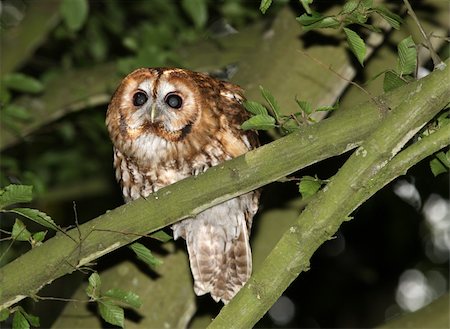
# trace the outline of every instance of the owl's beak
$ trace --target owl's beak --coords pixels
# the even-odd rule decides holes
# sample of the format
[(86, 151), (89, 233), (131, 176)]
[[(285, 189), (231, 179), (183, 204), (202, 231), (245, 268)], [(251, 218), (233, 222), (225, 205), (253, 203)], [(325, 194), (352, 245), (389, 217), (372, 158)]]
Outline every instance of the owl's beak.
[(159, 111), (156, 106), (156, 104), (152, 104), (150, 111), (150, 115), (151, 123), (154, 123), (156, 118), (160, 115)]

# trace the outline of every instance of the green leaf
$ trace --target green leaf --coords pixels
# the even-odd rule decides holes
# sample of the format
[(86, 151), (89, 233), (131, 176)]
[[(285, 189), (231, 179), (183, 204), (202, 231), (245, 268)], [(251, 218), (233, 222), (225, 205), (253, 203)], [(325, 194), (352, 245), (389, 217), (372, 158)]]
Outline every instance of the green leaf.
[(152, 267), (157, 266), (162, 264), (162, 261), (154, 256), (149, 249), (142, 244), (137, 242), (130, 245), (129, 244), (129, 248), (133, 250), (137, 257), (139, 259), (147, 264)]
[(398, 76), (395, 72), (390, 71), (386, 71), (384, 76), (383, 87), (384, 91), (387, 92), (397, 88), (406, 84), (406, 82)]
[(373, 7), (373, 0), (363, 0), (360, 2), (363, 7), (367, 9), (369, 9)]
[(259, 8), (262, 13), (265, 14), (265, 13), (272, 3), (272, 0), (261, 0), (260, 6)]
[(87, 19), (89, 10), (89, 5), (87, 0), (63, 0), (60, 7), (60, 12), (63, 19), (66, 25), (71, 31), (75, 32), (81, 29)]
[(26, 208), (16, 208), (9, 210), (9, 211), (23, 216), (45, 227), (49, 228), (53, 230), (57, 230), (57, 226), (50, 216), (36, 209)]
[(343, 14), (347, 14), (352, 12), (358, 8), (359, 2), (358, 1), (350, 0), (345, 3), (341, 12)]
[(0, 210), (7, 206), (19, 203), (31, 202), (32, 198), (32, 191), (33, 187), (26, 185), (9, 185), (0, 190)]
[(411, 36), (409, 36), (400, 42), (397, 47), (399, 59), (398, 60), (398, 70), (400, 73), (400, 75), (408, 74), (412, 74), (416, 70), (417, 62), (417, 53), (416, 46)]
[(102, 301), (98, 301), (99, 312), (102, 318), (107, 322), (111, 324), (119, 326), (123, 328), (124, 326), (124, 312), (123, 308), (113, 304), (112, 302), (108, 301)]
[(430, 167), (432, 172), (435, 177), (442, 173), (446, 173), (448, 170), (444, 165), (438, 158), (433, 158), (429, 163)]
[(30, 328), (30, 325), (22, 312), (18, 311), (17, 310), (14, 314), (12, 325), (12, 328), (15, 329), (26, 329)]
[(99, 298), (100, 294), (101, 280), (99, 274), (95, 272), (90, 275), (90, 276), (88, 280), (89, 283), (87, 289), (86, 287), (86, 292), (89, 297), (95, 300)]
[(361, 65), (364, 66), (363, 62), (365, 57), (366, 51), (365, 43), (364, 42), (358, 34), (352, 30), (348, 28), (343, 28), (347, 38), (347, 40), (351, 50), (357, 58)]
[(303, 176), (299, 184), (299, 192), (301, 193), (302, 197), (302, 198), (306, 198), (315, 194), (320, 188), (322, 184), (322, 183), (319, 179), (309, 176)]
[(256, 115), (247, 120), (241, 124), (241, 129), (246, 130), (254, 129), (259, 130), (268, 130), (275, 127), (275, 120), (272, 116), (268, 115)]
[(204, 27), (206, 23), (208, 18), (207, 6), (205, 0), (182, 0), (181, 3), (183, 9), (193, 22), (196, 28), (200, 28)]
[(295, 19), (300, 23), (300, 24), (304, 26), (308, 26), (317, 22), (318, 22), (326, 17), (321, 14), (317, 12), (312, 11), (310, 14), (303, 14)]
[(164, 243), (169, 241), (172, 240), (172, 236), (171, 236), (162, 230), (160, 230), (158, 231), (153, 233), (149, 236), (155, 239)]
[(138, 295), (130, 291), (126, 291), (116, 288), (107, 291), (103, 296), (111, 298), (131, 306), (135, 308), (139, 308), (142, 304)]
[(7, 115), (16, 119), (24, 121), (31, 119), (31, 115), (28, 109), (25, 107), (14, 104), (7, 104), (3, 109), (3, 115)]
[(20, 311), (29, 323), (30, 324), (34, 327), (38, 327), (40, 326), (39, 317), (32, 315), (28, 313), (21, 307), (20, 306)]
[(377, 13), (385, 20), (395, 29), (400, 29), (400, 25), (403, 23), (403, 19), (399, 16), (392, 12), (387, 8), (383, 6), (378, 6), (373, 8), (375, 11)]
[(20, 73), (9, 73), (4, 76), (2, 80), (2, 84), (6, 87), (17, 91), (29, 93), (39, 93), (43, 91), (44, 85), (38, 80), (30, 76)]
[(279, 121), (281, 110), (276, 100), (272, 94), (261, 86), (259, 86), (261, 93), (264, 98), (268, 103), (270, 107), (277, 122)]
[(307, 14), (312, 14), (313, 11), (310, 9), (309, 5), (313, 3), (313, 0), (300, 0), (300, 2), (305, 10)]
[(6, 321), (9, 317), (10, 312), (9, 309), (4, 309), (0, 311), (0, 322)]
[(447, 168), (450, 168), (450, 150), (446, 153), (445, 153), (442, 151), (437, 153), (436, 156)]
[(37, 232), (33, 234), (32, 239), (35, 243), (38, 243), (43, 241), (44, 240), (47, 233), (47, 231), (39, 231), (41, 232)]
[[(307, 31), (314, 29), (323, 28), (335, 28), (339, 27), (340, 24), (338, 20), (334, 17), (324, 17), (319, 20), (313, 23), (305, 25), (303, 23), (303, 28), (306, 32)], [(301, 18), (306, 14), (303, 14), (303, 15), (295, 19), (301, 23), (306, 20)]]
[(246, 110), (253, 114), (257, 115), (260, 114), (268, 115), (267, 109), (264, 106), (257, 102), (251, 101), (245, 101), (243, 104)]
[(29, 240), (31, 237), (31, 233), (27, 230), (25, 225), (18, 219), (16, 219), (15, 223), (13, 226), (12, 233), (11, 235), (14, 240), (21, 241), (29, 241)]
[(311, 103), (307, 101), (303, 101), (296, 98), (297, 99), (295, 99), (298, 105), (304, 113), (308, 114), (308, 115), (312, 113), (313, 111)]

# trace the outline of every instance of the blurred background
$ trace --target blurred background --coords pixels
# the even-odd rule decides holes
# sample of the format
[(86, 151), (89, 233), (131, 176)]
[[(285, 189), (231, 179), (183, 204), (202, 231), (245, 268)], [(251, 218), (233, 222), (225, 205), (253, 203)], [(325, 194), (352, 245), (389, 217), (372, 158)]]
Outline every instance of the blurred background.
[[(348, 83), (352, 78), (376, 95), (383, 93), (383, 78), (371, 79), (380, 73), (396, 67), (398, 42), (411, 34), (419, 44), (421, 39), (416, 26), (406, 14), (402, 1), (386, 3), (392, 11), (406, 19), (399, 31), (382, 24), (382, 33), (360, 31), (369, 46), (365, 68), (360, 66), (349, 51), (342, 33), (338, 31), (304, 31), (294, 18), (306, 12), (298, 1), (275, 1), (264, 16), (259, 9), (260, 1), (156, 0), (149, 1), (1, 0), (0, 5), (1, 24), (0, 111), (0, 186), (24, 184), (33, 186), (35, 199), (32, 206), (48, 214), (62, 227), (73, 225), (76, 217), (81, 224), (124, 203), (112, 169), (112, 148), (104, 123), (107, 104), (119, 81), (135, 67), (176, 66), (209, 73), (242, 85), (248, 99), (264, 102), (258, 90), (260, 84), (274, 95), (287, 115), (296, 111), (295, 97), (306, 100), (316, 106), (340, 104), (338, 112), (367, 100), (367, 96)], [(429, 165), (431, 158), (423, 161), (380, 191), (353, 214), (353, 219), (342, 226), (334, 239), (324, 244), (312, 258), (310, 271), (301, 274), (256, 326), (272, 328), (374, 327), (401, 314), (419, 310), (448, 292), (450, 235), (449, 176), (447, 172), (434, 177)], [(167, 312), (168, 326), (204, 327), (221, 309), (209, 296), (197, 298), (192, 295), (184, 245), (180, 242), (162, 245), (154, 241), (145, 241), (165, 262), (160, 269), (148, 269), (136, 264), (132, 254), (122, 250), (101, 258), (95, 267), (109, 284), (125, 287), (133, 277), (142, 276), (142, 283), (157, 290), (132, 288), (147, 295), (140, 310), (127, 312), (127, 327), (161, 327), (165, 321), (152, 316), (152, 303), (168, 300), (159, 312)], [(254, 221), (252, 244), (255, 271), (287, 227), (298, 216), (305, 204), (301, 199), (296, 180), (272, 183), (263, 189), (260, 212)], [(42, 327), (110, 327), (97, 318), (95, 307), (83, 303), (27, 300), (22, 303), (26, 310), (40, 317)], [(436, 36), (432, 40), (444, 60), (449, 57), (448, 36), (448, 1), (424, 0), (411, 2), (426, 31)], [(83, 297), (87, 275), (79, 272), (57, 280), (42, 291), (41, 296)], [(292, 175), (295, 179), (307, 175), (327, 179), (334, 175), (349, 155), (345, 154), (321, 162)], [(31, 248), (27, 243), (0, 240), (0, 266), (4, 265)], [(320, 13), (333, 14), (342, 8), (344, 1), (314, 1), (311, 7)], [(419, 52), (420, 73), (424, 74), (433, 68), (427, 52), (422, 46)], [(15, 219), (1, 215), (1, 232), (10, 231)], [(339, 72), (342, 78), (303, 55), (302, 50)], [(279, 137), (279, 132), (260, 133), (263, 144)], [(121, 282), (115, 273), (125, 267), (130, 271)], [(163, 280), (174, 267), (180, 279)], [(175, 310), (169, 307), (176, 298), (182, 305)], [(41, 228), (27, 222), (29, 230)], [(180, 294), (177, 284), (188, 289)], [(20, 79), (18, 84), (11, 83), (11, 77)], [(369, 23), (380, 24), (374, 17)]]

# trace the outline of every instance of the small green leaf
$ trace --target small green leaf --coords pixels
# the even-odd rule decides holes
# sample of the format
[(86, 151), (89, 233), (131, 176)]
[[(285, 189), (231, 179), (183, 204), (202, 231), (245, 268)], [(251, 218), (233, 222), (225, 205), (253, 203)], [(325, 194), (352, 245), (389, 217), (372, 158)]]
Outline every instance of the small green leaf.
[(325, 18), (326, 17), (317, 12), (312, 11), (310, 14), (303, 14), (295, 19), (300, 23), (300, 24), (304, 26), (308, 26), (317, 22)]
[(366, 47), (364, 42), (358, 34), (352, 30), (348, 28), (343, 28), (347, 38), (347, 40), (351, 50), (357, 58), (361, 65), (364, 66), (364, 64), (363, 64), (366, 52)]
[(450, 168), (450, 150), (446, 153), (445, 153), (442, 151), (437, 153), (436, 156), (447, 168)]
[(241, 129), (246, 130), (254, 129), (259, 130), (268, 130), (275, 127), (275, 120), (272, 116), (268, 115), (255, 115), (241, 124)]
[(66, 25), (70, 30), (75, 32), (81, 29), (87, 19), (89, 10), (89, 5), (87, 0), (63, 0), (60, 7), (60, 12), (63, 19)]
[(245, 101), (243, 104), (246, 110), (253, 114), (257, 115), (260, 114), (268, 115), (267, 109), (262, 105), (256, 102), (252, 101)]
[(3, 109), (3, 115), (7, 115), (16, 119), (24, 121), (31, 119), (31, 115), (28, 109), (25, 107), (14, 104), (7, 104)]
[(34, 327), (39, 327), (40, 325), (39, 317), (32, 315), (28, 313), (22, 308), (20, 308), (20, 311), (24, 316), (29, 323), (30, 324)]
[(259, 86), (261, 93), (264, 98), (268, 103), (270, 107), (277, 122), (279, 121), (281, 110), (275, 98), (269, 91), (265, 89), (261, 86)]
[(363, 7), (367, 9), (369, 9), (373, 7), (373, 0), (363, 0), (360, 2)]
[(172, 240), (172, 236), (171, 236), (162, 230), (160, 230), (158, 231), (153, 233), (149, 236), (159, 241), (164, 243), (169, 241)]
[(409, 36), (400, 42), (397, 47), (399, 59), (398, 60), (398, 70), (400, 73), (400, 75), (408, 74), (412, 74), (416, 70), (417, 62), (417, 53), (416, 46), (411, 36)]
[(88, 280), (89, 283), (86, 289), (86, 293), (91, 299), (96, 300), (100, 297), (100, 293), (101, 281), (99, 274), (95, 272), (90, 275), (90, 276)]
[(123, 328), (124, 326), (124, 312), (123, 308), (113, 304), (112, 302), (108, 301), (102, 301), (98, 301), (99, 312), (102, 318), (107, 322), (111, 324), (119, 326)]
[(32, 199), (32, 191), (33, 187), (26, 185), (9, 185), (0, 190), (0, 210), (7, 206), (12, 205), (18, 203), (30, 202)]
[[(323, 28), (335, 28), (339, 27), (340, 24), (338, 20), (334, 17), (324, 17), (319, 20), (313, 23), (307, 24), (303, 24), (303, 28), (306, 32), (307, 31), (314, 29)], [(303, 22), (306, 20), (301, 18), (306, 14), (304, 14), (296, 19), (302, 24), (302, 20)]]
[(11, 235), (14, 240), (21, 241), (29, 241), (29, 240), (31, 237), (31, 233), (27, 230), (25, 225), (18, 219), (16, 219), (15, 223), (13, 226), (12, 233)]
[(295, 99), (298, 105), (304, 113), (308, 114), (308, 115), (312, 113), (313, 111), (311, 103), (307, 101), (303, 101), (296, 98), (297, 99)]
[(44, 240), (47, 233), (47, 231), (39, 231), (41, 232), (37, 232), (33, 234), (32, 239), (35, 243), (38, 243), (43, 241)]
[(139, 308), (142, 304), (138, 295), (130, 291), (126, 291), (116, 288), (107, 291), (103, 296), (111, 298), (131, 306), (135, 308)]
[(372, 9), (376, 10), (374, 11), (377, 13), (385, 20), (395, 29), (400, 29), (400, 25), (403, 23), (403, 19), (399, 16), (392, 12), (387, 8), (383, 6), (378, 6)]
[(9, 309), (4, 309), (0, 311), (0, 322), (6, 321), (9, 317), (10, 312)]
[(307, 14), (312, 14), (312, 10), (310, 9), (309, 5), (313, 3), (313, 0), (300, 0), (300, 2), (305, 10)]
[(154, 266), (158, 266), (162, 264), (162, 261), (154, 256), (149, 249), (142, 244), (137, 242), (130, 245), (129, 244), (129, 248), (133, 250), (137, 257), (139, 259), (147, 264), (152, 267)]
[(320, 188), (322, 184), (322, 183), (319, 179), (309, 176), (303, 176), (299, 184), (299, 192), (301, 193), (302, 197), (302, 198), (306, 198), (315, 194)]
[(26, 329), (30, 328), (30, 324), (29, 323), (22, 312), (20, 311), (15, 311), (14, 314), (12, 325), (12, 329)]
[(193, 22), (196, 28), (200, 28), (204, 27), (207, 21), (208, 17), (207, 5), (205, 0), (181, 0), (181, 4), (184, 10)]
[(438, 158), (435, 158), (431, 160), (429, 164), (432, 172), (435, 177), (442, 173), (446, 173), (448, 170), (444, 165)]
[(17, 91), (29, 93), (39, 93), (43, 91), (44, 85), (38, 80), (34, 78), (21, 73), (11, 73), (5, 75), (2, 80), (2, 84), (6, 87)]
[(272, 4), (272, 0), (261, 0), (260, 6), (259, 8), (262, 13), (265, 14), (267, 10), (270, 6)]
[(45, 227), (49, 228), (53, 230), (57, 230), (57, 226), (50, 216), (36, 209), (26, 208), (15, 208), (8, 211), (18, 214), (23, 216)]
[(352, 12), (358, 8), (359, 2), (354, 0), (350, 0), (345, 3), (341, 12), (343, 14), (347, 14)]
[(406, 82), (398, 76), (395, 72), (390, 71), (386, 71), (384, 76), (383, 87), (384, 91), (387, 92), (397, 88), (406, 84)]

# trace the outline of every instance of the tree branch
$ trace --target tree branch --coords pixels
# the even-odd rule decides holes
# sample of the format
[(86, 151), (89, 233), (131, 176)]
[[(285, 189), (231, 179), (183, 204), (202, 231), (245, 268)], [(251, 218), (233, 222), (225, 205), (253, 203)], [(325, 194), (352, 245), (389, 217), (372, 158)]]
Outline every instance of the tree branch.
[(443, 127), (440, 131), (425, 138), (409, 149), (394, 157), (409, 140), (450, 101), (449, 69), (424, 79), (417, 81), (416, 87), (400, 105), (388, 115), (383, 122), (353, 154), (329, 183), (308, 205), (297, 220), (283, 236), (261, 266), (260, 270), (254, 273), (246, 285), (229, 304), (224, 307), (209, 328), (251, 328), (267, 311), (296, 277), (302, 272), (308, 270), (310, 258), (320, 245), (332, 238), (339, 227), (357, 207), (385, 185), (418, 161), (450, 143), (449, 125)]
[[(5, 308), (35, 293), (45, 285), (65, 274), (73, 272), (78, 268), (138, 238), (135, 234), (147, 234), (185, 218), (193, 216), (210, 207), (279, 179), (306, 166), (326, 158), (340, 154), (355, 147), (377, 127), (383, 118), (383, 112), (376, 108), (372, 102), (367, 102), (355, 108), (342, 111), (333, 117), (261, 147), (242, 156), (209, 169), (204, 174), (186, 179), (162, 189), (146, 199), (140, 199), (115, 209), (78, 227), (82, 238), (79, 243), (74, 243), (78, 238), (78, 229), (73, 229), (67, 232), (71, 238), (59, 233), (39, 247), (32, 250), (0, 269), (0, 276), (3, 280), (0, 302), (0, 309)], [(394, 108), (409, 96), (411, 104), (417, 101), (417, 105), (400, 105), (399, 110), (410, 106), (410, 115), (417, 116), (417, 120), (429, 119), (429, 114), (439, 109), (449, 101), (448, 69), (434, 72), (426, 78), (402, 87), (383, 97), (384, 103)], [(324, 222), (317, 222), (309, 237), (315, 241), (312, 248), (329, 235), (320, 230)], [(398, 126), (391, 132), (385, 132), (384, 140), (393, 135), (397, 138), (409, 121), (399, 116)], [(376, 144), (366, 149), (370, 159), (378, 153), (371, 148), (382, 147)], [(397, 118), (397, 109), (388, 118)], [(271, 299), (265, 301), (265, 307), (269, 308)], [(419, 105), (424, 103), (428, 106), (424, 109)], [(370, 171), (359, 174), (368, 175)], [(420, 107), (423, 112), (415, 111)], [(331, 235), (334, 231), (328, 229)], [(127, 235), (126, 231), (134, 234)], [(280, 252), (277, 248), (273, 252)]]

